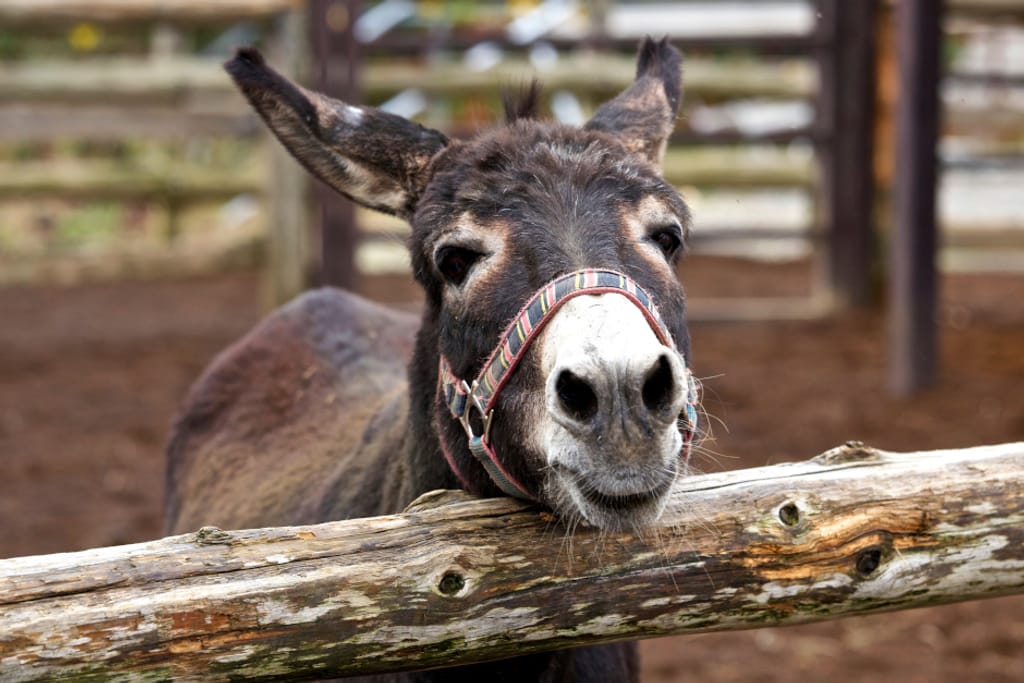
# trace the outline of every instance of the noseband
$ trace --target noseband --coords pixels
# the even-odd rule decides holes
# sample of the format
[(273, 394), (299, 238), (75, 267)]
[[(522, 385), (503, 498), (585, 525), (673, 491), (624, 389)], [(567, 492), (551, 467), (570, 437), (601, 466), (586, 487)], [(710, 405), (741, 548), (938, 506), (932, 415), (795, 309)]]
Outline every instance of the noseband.
[[(485, 469), (492, 480), (508, 496), (537, 501), (504, 467), (494, 451), (490, 439), (490, 431), (494, 417), (494, 408), (499, 394), (524, 356), (531, 343), (559, 308), (568, 301), (580, 295), (615, 294), (621, 295), (638, 307), (662, 345), (678, 352), (670, 334), (650, 296), (635, 281), (620, 273), (609, 270), (581, 270), (558, 278), (537, 291), (515, 317), (506, 329), (476, 378), (471, 384), (455, 376), (446, 358), (442, 354), (439, 366), (439, 391), (453, 418), (461, 423), (466, 433), (470, 451)], [(686, 460), (697, 424), (697, 383), (683, 360), (687, 379), (686, 426), (681, 457)], [(447, 463), (465, 488), (474, 491), (441, 438), (440, 443)]]

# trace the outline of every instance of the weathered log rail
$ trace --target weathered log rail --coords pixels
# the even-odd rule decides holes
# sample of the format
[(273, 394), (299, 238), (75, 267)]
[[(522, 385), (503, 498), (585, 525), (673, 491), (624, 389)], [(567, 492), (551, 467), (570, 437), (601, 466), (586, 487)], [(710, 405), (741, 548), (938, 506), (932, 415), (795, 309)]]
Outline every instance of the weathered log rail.
[(292, 679), (430, 667), (618, 639), (786, 624), (1024, 592), (1024, 443), (957, 450), (895, 455), (848, 443), (810, 461), (683, 479), (660, 527), (645, 534), (602, 534), (582, 528), (570, 536), (544, 512), (506, 499), (445, 503), (429, 496), (404, 514), (310, 526), (226, 532), (210, 528), (149, 543), (0, 561), (0, 680), (147, 680)]

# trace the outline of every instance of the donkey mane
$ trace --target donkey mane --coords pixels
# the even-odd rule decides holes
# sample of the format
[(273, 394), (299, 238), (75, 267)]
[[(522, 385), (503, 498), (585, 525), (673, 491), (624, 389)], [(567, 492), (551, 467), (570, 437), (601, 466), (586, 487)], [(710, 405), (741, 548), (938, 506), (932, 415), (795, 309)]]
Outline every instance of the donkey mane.
[[(675, 478), (686, 475), (696, 415), (684, 294), (675, 272), (689, 234), (690, 215), (682, 196), (660, 176), (661, 158), (681, 100), (679, 53), (665, 41), (646, 39), (639, 49), (636, 80), (580, 128), (539, 120), (540, 88), (536, 80), (504, 99), (505, 123), (462, 141), (377, 109), (340, 102), (295, 84), (271, 69), (255, 49), (241, 49), (225, 68), (278, 140), (310, 173), (359, 204), (404, 218), (412, 225), (408, 244), (414, 277), (427, 295), (421, 318), (386, 309), (347, 292), (328, 288), (307, 292), (272, 314), (216, 359), (192, 387), (172, 428), (168, 449), (165, 515), (168, 532), (180, 533), (210, 524), (231, 528), (300, 524), (398, 512), (433, 488), (464, 488), (480, 496), (519, 495), (552, 510), (570, 530), (582, 524), (612, 531), (636, 530), (658, 519)], [(619, 643), (434, 671), (373, 678), (396, 681), (636, 681), (636, 646)]]

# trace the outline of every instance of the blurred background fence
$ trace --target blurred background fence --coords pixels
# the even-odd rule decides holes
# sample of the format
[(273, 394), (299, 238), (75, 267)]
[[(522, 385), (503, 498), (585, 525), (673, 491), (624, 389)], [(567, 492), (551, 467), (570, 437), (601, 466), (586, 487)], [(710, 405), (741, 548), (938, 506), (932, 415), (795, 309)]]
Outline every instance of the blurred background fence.
[[(263, 46), (276, 67), (338, 97), (382, 107), (462, 137), (495, 120), (500, 90), (539, 77), (545, 88), (545, 107), (568, 124), (584, 122), (595, 106), (631, 82), (636, 42), (645, 34), (668, 35), (685, 51), (685, 104), (666, 159), (666, 178), (681, 188), (696, 217), (691, 268), (713, 257), (742, 258), (766, 272), (754, 287), (723, 286), (691, 293), (694, 316), (715, 319), (809, 318), (879, 300), (894, 175), (894, 108), (898, 90), (893, 3), (793, 0), (734, 2), (575, 2), (568, 0), (485, 2), (302, 0), (4, 0), (0, 10), (0, 284), (150, 277), (263, 267), (267, 303), (279, 303), (312, 284), (338, 284), (393, 300), (416, 300), (403, 244), (405, 224), (354, 208), (311, 182), (265, 134), (219, 66), (237, 44)], [(941, 266), (961, 270), (1020, 270), (1024, 256), (1024, 5), (1006, 0), (953, 0), (942, 24), (940, 251)], [(772, 272), (794, 267), (802, 274), (795, 284), (772, 286)]]
[[(93, 279), (177, 275), (255, 264), (262, 260), (265, 226), (289, 217), (281, 213), (289, 198), (278, 192), (296, 172), (279, 163), (260, 141), (261, 131), (218, 65), (233, 43), (257, 40), (267, 45), (283, 70), (295, 72), (301, 37), (287, 32), (301, 30), (301, 4), (281, 0), (160, 3), (125, 0), (121, 2), (0, 2), (0, 162), (0, 250), (3, 254), (0, 281), (77, 283)], [(263, 206), (269, 211), (264, 220), (255, 219)]]

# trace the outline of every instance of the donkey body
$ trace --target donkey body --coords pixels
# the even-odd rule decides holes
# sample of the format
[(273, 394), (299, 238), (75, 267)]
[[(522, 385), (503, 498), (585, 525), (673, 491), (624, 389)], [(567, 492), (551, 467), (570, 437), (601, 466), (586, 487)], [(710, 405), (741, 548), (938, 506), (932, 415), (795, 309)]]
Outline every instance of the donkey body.
[[(281, 141), (311, 172), (362, 205), (405, 217), (413, 226), (410, 248), (415, 276), (427, 294), (420, 321), (331, 288), (307, 293), (271, 315), (214, 361), (187, 396), (168, 443), (167, 530), (181, 533), (208, 524), (235, 528), (310, 523), (400, 511), (419, 495), (438, 488), (465, 488), (484, 497), (510, 492), (549, 506), (568, 524), (584, 523), (611, 530), (638, 528), (660, 515), (670, 485), (685, 467), (686, 438), (694, 427), (686, 412), (691, 393), (684, 297), (674, 271), (690, 223), (686, 205), (660, 177), (658, 166), (679, 105), (679, 54), (665, 42), (646, 41), (641, 48), (636, 82), (579, 129), (534, 120), (535, 91), (507, 111), (508, 124), (463, 143), (372, 108), (354, 107), (302, 89), (268, 68), (256, 51), (243, 50), (226, 66), (247, 98)], [(635, 646), (616, 644), (375, 679), (419, 681), (635, 681)], [(468, 379), (497, 366), (505, 353), (499, 386), (475, 419), (459, 420), (454, 408), (474, 401)]]

